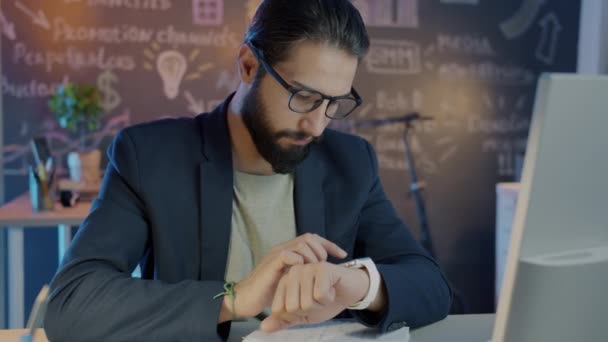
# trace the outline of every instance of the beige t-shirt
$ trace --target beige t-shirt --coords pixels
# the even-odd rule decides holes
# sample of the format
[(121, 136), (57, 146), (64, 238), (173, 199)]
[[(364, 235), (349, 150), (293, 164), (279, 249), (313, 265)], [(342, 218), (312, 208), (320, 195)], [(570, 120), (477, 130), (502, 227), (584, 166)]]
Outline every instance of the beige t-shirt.
[(293, 195), (294, 185), (293, 175), (284, 175), (280, 174), (268, 176), (254, 175), (235, 171), (234, 176), (232, 221), (231, 222), (231, 236), (225, 280), (238, 282), (245, 278), (260, 262), (273, 246), (296, 238), (296, 230)]

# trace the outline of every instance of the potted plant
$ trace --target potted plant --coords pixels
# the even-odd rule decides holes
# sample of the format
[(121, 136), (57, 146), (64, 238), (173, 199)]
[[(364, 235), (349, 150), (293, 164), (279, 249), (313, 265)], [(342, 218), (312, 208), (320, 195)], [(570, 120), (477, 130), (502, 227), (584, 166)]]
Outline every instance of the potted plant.
[(99, 184), (100, 178), (101, 151), (94, 146), (87, 146), (87, 133), (92, 132), (98, 129), (100, 125), (100, 119), (103, 112), (100, 102), (100, 94), (96, 87), (91, 85), (67, 83), (58, 87), (55, 94), (49, 101), (49, 108), (54, 114), (60, 126), (71, 132), (79, 135), (79, 146), (77, 151), (70, 152), (67, 159), (67, 162), (71, 180), (82, 185), (95, 186)]

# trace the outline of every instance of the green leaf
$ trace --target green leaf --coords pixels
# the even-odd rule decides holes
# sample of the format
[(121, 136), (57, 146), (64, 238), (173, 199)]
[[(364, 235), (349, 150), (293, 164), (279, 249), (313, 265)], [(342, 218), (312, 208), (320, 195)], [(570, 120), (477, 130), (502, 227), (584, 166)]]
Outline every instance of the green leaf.
[(77, 131), (80, 126), (84, 130), (92, 131), (98, 129), (100, 125), (100, 119), (103, 114), (103, 109), (101, 106), (101, 97), (99, 91), (94, 85), (86, 84), (78, 84), (69, 83), (57, 87), (55, 94), (51, 96), (48, 102), (48, 107), (58, 121), (61, 127), (64, 127), (73, 132)]

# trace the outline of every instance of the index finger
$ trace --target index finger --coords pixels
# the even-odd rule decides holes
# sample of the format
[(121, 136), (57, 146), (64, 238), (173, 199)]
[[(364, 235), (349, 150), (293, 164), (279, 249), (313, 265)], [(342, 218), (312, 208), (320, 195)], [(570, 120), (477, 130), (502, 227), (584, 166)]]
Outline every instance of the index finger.
[(341, 248), (336, 244), (322, 237), (318, 236), (318, 241), (328, 253), (329, 254), (333, 256), (342, 259), (344, 258), (349, 254)]

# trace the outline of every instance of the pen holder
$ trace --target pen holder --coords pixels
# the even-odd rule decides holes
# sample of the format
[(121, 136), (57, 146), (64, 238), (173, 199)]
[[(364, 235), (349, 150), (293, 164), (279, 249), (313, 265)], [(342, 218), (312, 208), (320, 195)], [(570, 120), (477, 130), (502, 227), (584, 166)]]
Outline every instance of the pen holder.
[(55, 201), (54, 190), (54, 178), (53, 173), (50, 173), (41, 177), (40, 173), (31, 166), (29, 166), (28, 171), (29, 189), (31, 205), (34, 212), (40, 212), (53, 210)]

